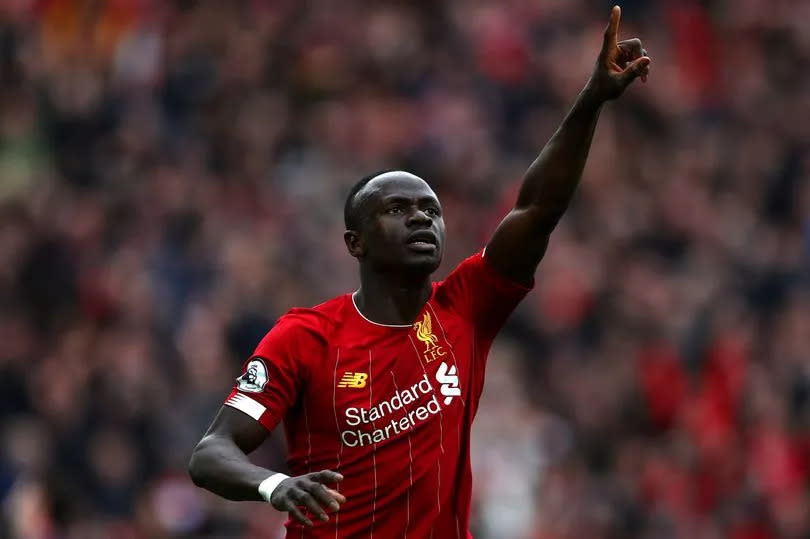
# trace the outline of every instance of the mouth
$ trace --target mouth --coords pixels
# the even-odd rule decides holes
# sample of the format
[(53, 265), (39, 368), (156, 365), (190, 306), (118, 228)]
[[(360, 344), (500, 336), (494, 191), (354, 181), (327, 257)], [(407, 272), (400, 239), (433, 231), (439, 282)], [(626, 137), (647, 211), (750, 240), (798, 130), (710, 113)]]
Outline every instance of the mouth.
[(420, 231), (414, 233), (409, 236), (406, 242), (407, 246), (412, 250), (420, 252), (434, 252), (437, 248), (437, 237), (432, 232), (424, 231)]

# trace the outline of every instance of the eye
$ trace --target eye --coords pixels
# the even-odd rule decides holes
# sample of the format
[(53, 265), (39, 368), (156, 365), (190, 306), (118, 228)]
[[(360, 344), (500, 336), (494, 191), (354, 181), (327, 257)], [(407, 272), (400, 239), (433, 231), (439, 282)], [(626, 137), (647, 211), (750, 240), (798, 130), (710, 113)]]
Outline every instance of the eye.
[(399, 205), (393, 205), (386, 208), (385, 212), (386, 214), (395, 215), (402, 213), (402, 207)]
[(441, 213), (439, 209), (435, 207), (428, 207), (425, 211), (425, 213), (429, 216), (434, 217), (438, 217)]

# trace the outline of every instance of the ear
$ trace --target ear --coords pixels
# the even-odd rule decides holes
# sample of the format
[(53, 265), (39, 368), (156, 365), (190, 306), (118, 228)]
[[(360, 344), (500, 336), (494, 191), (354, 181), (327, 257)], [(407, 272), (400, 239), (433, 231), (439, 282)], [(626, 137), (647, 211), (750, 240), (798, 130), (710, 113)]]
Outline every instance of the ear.
[(361, 236), (357, 231), (351, 230), (346, 230), (344, 233), (344, 240), (350, 255), (356, 258), (361, 258), (363, 255), (365, 250), (363, 244)]

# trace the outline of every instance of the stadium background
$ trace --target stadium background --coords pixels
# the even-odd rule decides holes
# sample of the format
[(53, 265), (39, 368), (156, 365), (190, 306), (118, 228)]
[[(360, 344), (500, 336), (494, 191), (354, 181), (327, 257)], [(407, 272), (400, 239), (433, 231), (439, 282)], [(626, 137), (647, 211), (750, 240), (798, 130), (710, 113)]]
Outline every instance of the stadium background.
[[(258, 338), (292, 305), (311, 305), (357, 286), (356, 270), (341, 241), (343, 197), (354, 180), (378, 168), (403, 167), (429, 179), (445, 205), (449, 243), (441, 275), (481, 244), (511, 203), (520, 176), (553, 131), (590, 73), (611, 4), (602, 1), (550, 0), (365, 2), (329, 0), (180, 1), (138, 0), (3, 0), (0, 14), (0, 536), (36, 539), (275, 537), (281, 517), (266, 506), (225, 502), (192, 486), (185, 474), (186, 459)], [(491, 354), (486, 391), (475, 429), (473, 531), (479, 539), (678, 538), (772, 539), (810, 537), (810, 296), (808, 290), (810, 242), (810, 3), (802, 0), (625, 0), (620, 35), (641, 37), (653, 58), (651, 78), (605, 108), (577, 198), (555, 233), (534, 290), (513, 317)], [(283, 441), (276, 435), (256, 456), (268, 466), (283, 467)]]

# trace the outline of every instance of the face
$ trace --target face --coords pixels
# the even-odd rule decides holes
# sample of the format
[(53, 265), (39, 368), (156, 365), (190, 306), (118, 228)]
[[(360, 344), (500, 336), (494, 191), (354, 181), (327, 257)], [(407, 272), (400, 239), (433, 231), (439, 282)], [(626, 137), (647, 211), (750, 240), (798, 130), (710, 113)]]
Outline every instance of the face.
[(441, 262), (445, 232), (445, 228), (440, 204), (433, 190), (420, 178), (408, 173), (398, 171), (383, 174), (368, 183), (357, 195), (362, 217), (360, 231), (346, 231), (346, 242), (351, 254), (379, 271), (406, 270), (418, 273), (431, 273), (436, 270)]

